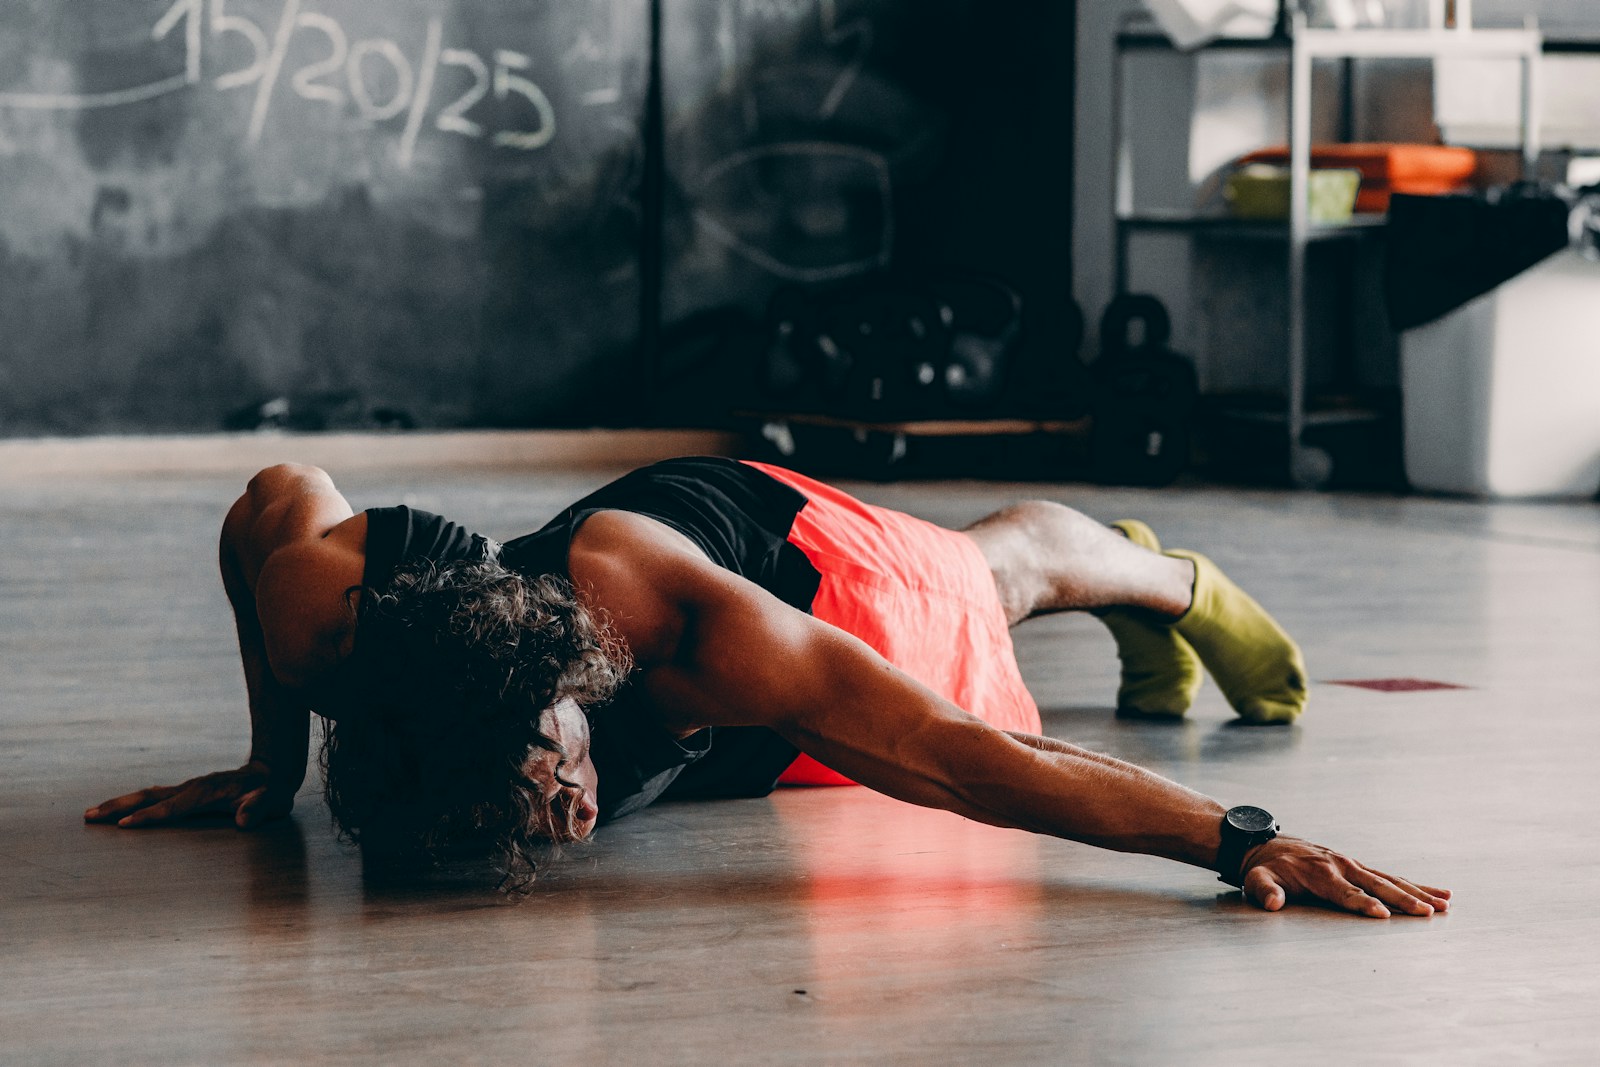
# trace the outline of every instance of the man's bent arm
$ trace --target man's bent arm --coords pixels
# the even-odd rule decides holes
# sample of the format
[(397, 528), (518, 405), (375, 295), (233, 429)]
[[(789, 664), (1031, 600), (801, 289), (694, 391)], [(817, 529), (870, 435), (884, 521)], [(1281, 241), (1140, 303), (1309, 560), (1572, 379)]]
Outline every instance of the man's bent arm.
[[(320, 549), (318, 542), (353, 512), (324, 471), (312, 466), (281, 464), (259, 472), (230, 510), (220, 533), (219, 558), (223, 583), (233, 609), (248, 693), (252, 735), (250, 763), (266, 768), (272, 789), (292, 794), (304, 782), (311, 710), (303, 694), (285, 681), (302, 681), (314, 668), (311, 651), (320, 643), (316, 625), (306, 623), (298, 605), (327, 595), (327, 590), (313, 588), (318, 555), (307, 558), (302, 548)], [(257, 593), (265, 574), (276, 589), (275, 604), (268, 604), (267, 619), (275, 619), (271, 649)], [(270, 653), (283, 647), (294, 650), (275, 665)], [(284, 679), (285, 669), (301, 678)]]
[(229, 813), (242, 828), (288, 813), (306, 772), (310, 711), (300, 687), (338, 657), (329, 640), (347, 609), (341, 589), (358, 582), (364, 529), (345, 529), (353, 512), (325, 473), (313, 467), (284, 464), (260, 472), (229, 511), (220, 536), (219, 559), (223, 582), (233, 610), (248, 693), (252, 740), (249, 760), (241, 767), (194, 778), (175, 786), (155, 786), (109, 800), (85, 812), (86, 820), (132, 827), (153, 824), (201, 812)]
[(226, 521), (220, 539), (219, 560), (223, 583), (234, 614), (241, 659), (246, 682), (251, 729), (250, 763), (265, 770), (273, 787), (292, 795), (303, 782), (306, 770), (311, 711), (305, 701), (282, 684), (270, 667), (252, 580), (247, 577), (240, 554), (241, 531)]

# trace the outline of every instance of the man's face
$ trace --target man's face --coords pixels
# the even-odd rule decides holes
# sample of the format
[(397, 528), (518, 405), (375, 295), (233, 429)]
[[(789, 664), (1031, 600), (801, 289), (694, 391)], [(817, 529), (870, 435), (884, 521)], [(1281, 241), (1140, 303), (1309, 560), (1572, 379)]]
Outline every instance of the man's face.
[(529, 756), (528, 775), (543, 791), (546, 807), (540, 816), (541, 830), (557, 842), (585, 839), (592, 833), (598, 818), (598, 776), (590, 756), (590, 734), (586, 718), (577, 703), (569, 698), (564, 698), (542, 711), (539, 730), (565, 750), (565, 758), (552, 751), (537, 750)]

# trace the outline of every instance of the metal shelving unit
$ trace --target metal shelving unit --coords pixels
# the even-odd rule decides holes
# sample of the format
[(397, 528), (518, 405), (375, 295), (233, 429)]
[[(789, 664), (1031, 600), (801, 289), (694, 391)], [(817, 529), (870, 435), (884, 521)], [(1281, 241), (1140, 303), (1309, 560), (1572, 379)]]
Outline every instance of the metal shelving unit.
[[(1173, 47), (1163, 35), (1137, 32), (1118, 34), (1113, 61), (1113, 120), (1115, 183), (1115, 292), (1120, 295), (1128, 290), (1128, 246), (1134, 234), (1141, 231), (1207, 233), (1231, 238), (1285, 241), (1288, 319), (1285, 343), (1286, 381), (1285, 427), (1291, 480), (1300, 488), (1325, 485), (1333, 467), (1329, 455), (1301, 440), (1309, 421), (1306, 409), (1306, 253), (1310, 243), (1357, 238), (1382, 228), (1382, 216), (1358, 216), (1346, 224), (1312, 225), (1307, 212), (1311, 148), (1312, 63), (1317, 59), (1404, 58), (1512, 58), (1522, 61), (1521, 150), (1525, 175), (1531, 175), (1539, 154), (1539, 68), (1543, 42), (1537, 29), (1509, 30), (1437, 29), (1419, 30), (1332, 30), (1311, 28), (1296, 4), (1288, 3), (1279, 35), (1262, 39), (1212, 41), (1201, 50), (1230, 49), (1286, 51), (1289, 64), (1290, 219), (1283, 221), (1249, 221), (1223, 216), (1176, 212), (1140, 212), (1135, 208), (1122, 94), (1124, 54), (1130, 50)], [(1325, 415), (1315, 420), (1319, 424), (1338, 417)], [(1371, 418), (1369, 413), (1355, 413), (1353, 419)]]

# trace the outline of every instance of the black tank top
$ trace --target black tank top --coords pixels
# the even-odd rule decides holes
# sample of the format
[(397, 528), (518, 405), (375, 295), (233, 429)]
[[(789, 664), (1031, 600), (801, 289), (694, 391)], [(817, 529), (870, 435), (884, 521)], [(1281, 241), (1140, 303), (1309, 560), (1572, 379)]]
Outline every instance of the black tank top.
[[(804, 495), (749, 465), (717, 457), (692, 457), (665, 461), (634, 471), (579, 500), (538, 531), (500, 545), (438, 515), (406, 507), (369, 509), (364, 582), (369, 588), (384, 589), (398, 564), (418, 557), (437, 561), (494, 558), (523, 575), (568, 574), (567, 555), (573, 535), (588, 517), (603, 510), (627, 511), (657, 520), (691, 539), (715, 563), (753, 582), (797, 609), (809, 612), (821, 578), (801, 551), (786, 540), (791, 526), (805, 502)], [(762, 726), (709, 728), (681, 740), (662, 728), (648, 711), (632, 679), (608, 706), (590, 711), (591, 755), (597, 770), (601, 819), (608, 820), (636, 811), (659, 797), (758, 796), (769, 793), (798, 750)]]

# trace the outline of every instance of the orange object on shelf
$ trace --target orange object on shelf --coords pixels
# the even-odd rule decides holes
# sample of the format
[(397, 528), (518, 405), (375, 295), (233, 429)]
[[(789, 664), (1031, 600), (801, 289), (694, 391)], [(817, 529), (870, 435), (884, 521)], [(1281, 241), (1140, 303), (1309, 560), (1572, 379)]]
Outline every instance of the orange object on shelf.
[[(1314, 168), (1352, 168), (1361, 171), (1362, 182), (1354, 208), (1361, 213), (1386, 212), (1391, 193), (1437, 195), (1453, 191), (1470, 178), (1477, 170), (1477, 153), (1470, 149), (1452, 146), (1399, 143), (1336, 143), (1312, 146), (1310, 165)], [(1240, 158), (1240, 164), (1260, 162), (1286, 164), (1290, 158), (1287, 146), (1277, 146), (1250, 153)]]

